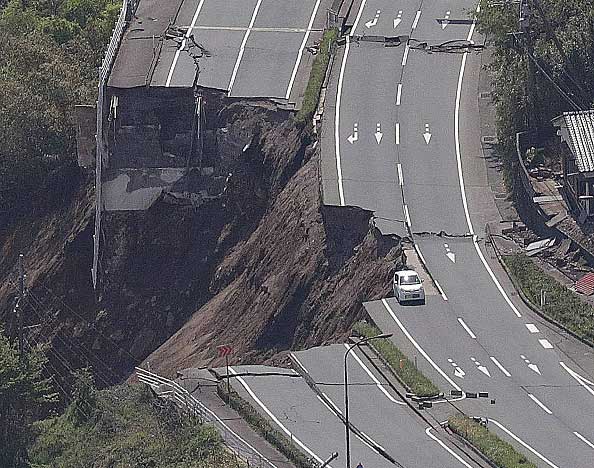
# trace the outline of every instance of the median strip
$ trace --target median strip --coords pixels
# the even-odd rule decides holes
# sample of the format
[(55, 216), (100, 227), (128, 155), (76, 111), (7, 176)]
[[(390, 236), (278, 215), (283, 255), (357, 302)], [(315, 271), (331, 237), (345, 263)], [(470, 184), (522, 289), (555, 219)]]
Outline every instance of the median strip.
[[(439, 388), (420, 372), (404, 353), (403, 353), (387, 338), (368, 343), (386, 362), (390, 367), (398, 379), (406, 388), (410, 392), (421, 398), (437, 397), (440, 393)], [(356, 322), (353, 327), (353, 331), (366, 338), (379, 335), (381, 332), (378, 328), (365, 322)]]

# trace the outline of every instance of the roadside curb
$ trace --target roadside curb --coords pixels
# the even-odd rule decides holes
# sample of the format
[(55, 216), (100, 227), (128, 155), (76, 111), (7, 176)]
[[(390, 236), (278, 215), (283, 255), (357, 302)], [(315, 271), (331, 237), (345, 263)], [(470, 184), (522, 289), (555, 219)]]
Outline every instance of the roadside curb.
[(519, 283), (503, 260), (500, 252), (493, 235), (489, 230), (488, 235), (489, 241), (492, 246), (497, 258), (498, 262), (503, 268), (518, 294), (524, 303), (535, 313), (540, 317), (573, 337), (589, 347), (594, 348), (594, 343), (580, 336), (556, 320), (546, 314), (531, 301), (523, 292)]

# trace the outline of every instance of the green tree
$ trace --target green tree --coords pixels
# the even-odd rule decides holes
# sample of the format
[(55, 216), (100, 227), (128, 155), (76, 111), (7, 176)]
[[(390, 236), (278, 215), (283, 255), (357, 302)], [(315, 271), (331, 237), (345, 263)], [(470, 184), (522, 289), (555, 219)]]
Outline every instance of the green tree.
[(42, 412), (57, 401), (57, 395), (53, 393), (49, 379), (42, 376), (46, 360), (45, 356), (41, 349), (32, 349), (25, 359), (21, 359), (15, 348), (0, 329), (0, 454), (0, 468), (18, 468), (28, 466), (27, 459), (27, 448), (33, 438), (32, 424)]

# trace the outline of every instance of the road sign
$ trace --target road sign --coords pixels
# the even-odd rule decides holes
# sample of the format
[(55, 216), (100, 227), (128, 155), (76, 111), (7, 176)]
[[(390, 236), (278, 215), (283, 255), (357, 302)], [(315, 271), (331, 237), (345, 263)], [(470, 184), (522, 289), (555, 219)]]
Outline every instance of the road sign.
[(231, 354), (232, 354), (233, 350), (232, 346), (228, 345), (219, 345), (221, 346), (217, 346), (217, 350), (219, 358), (220, 357), (225, 357)]

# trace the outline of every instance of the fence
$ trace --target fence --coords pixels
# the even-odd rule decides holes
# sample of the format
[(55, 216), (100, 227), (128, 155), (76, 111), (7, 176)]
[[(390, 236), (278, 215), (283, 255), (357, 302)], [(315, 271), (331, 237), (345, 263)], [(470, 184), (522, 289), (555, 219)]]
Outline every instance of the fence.
[(93, 258), (92, 271), (93, 288), (97, 288), (101, 225), (102, 197), (102, 192), (101, 179), (103, 164), (105, 161), (107, 153), (107, 146), (103, 132), (103, 115), (105, 103), (105, 89), (107, 85), (107, 81), (123, 36), (126, 25), (137, 5), (136, 1), (123, 0), (122, 7), (99, 71), (98, 97), (97, 104), (96, 151), (96, 168), (95, 181), (96, 203)]
[(136, 367), (136, 374), (139, 381), (152, 387), (160, 398), (165, 398), (171, 400), (179, 407), (187, 411), (189, 416), (197, 418), (200, 423), (211, 423), (219, 430), (222, 436), (224, 443), (233, 454), (239, 459), (246, 463), (248, 467), (267, 468), (278, 468), (273, 463), (261, 454), (252, 446), (240, 436), (227, 426), (227, 424), (213, 412), (194, 397), (184, 388), (176, 382), (165, 378), (141, 368)]

